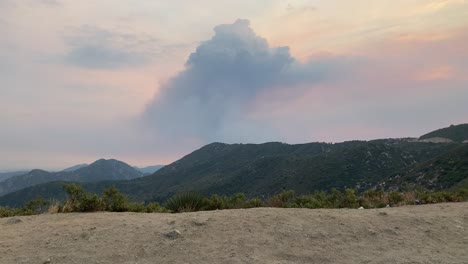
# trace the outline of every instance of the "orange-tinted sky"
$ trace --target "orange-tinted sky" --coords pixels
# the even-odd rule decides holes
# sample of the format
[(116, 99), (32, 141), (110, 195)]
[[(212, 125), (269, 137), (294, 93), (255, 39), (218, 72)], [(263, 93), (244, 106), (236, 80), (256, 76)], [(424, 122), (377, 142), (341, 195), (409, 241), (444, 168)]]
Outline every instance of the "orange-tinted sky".
[(166, 164), (207, 143), (218, 141), (231, 143), (277, 141), (292, 143), (316, 141), (334, 142), (353, 139), (370, 139), (388, 137), (418, 136), (425, 132), (452, 124), (468, 122), (468, 47), (468, 0), (425, 0), (287, 1), (279, 0), (243, 1), (142, 1), (0, 0), (0, 170), (41, 168), (58, 169), (80, 163), (89, 163), (99, 158), (116, 158), (134, 165)]

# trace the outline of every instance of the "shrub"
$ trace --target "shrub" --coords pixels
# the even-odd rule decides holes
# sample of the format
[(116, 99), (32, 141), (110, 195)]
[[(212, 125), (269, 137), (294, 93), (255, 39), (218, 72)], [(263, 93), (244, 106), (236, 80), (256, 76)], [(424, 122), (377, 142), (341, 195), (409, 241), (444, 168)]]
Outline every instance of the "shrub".
[(64, 189), (67, 193), (67, 198), (64, 205), (62, 209), (62, 212), (74, 212), (79, 211), (80, 202), (83, 198), (85, 194), (84, 190), (83, 189), (80, 185), (76, 184), (68, 184), (63, 186)]
[(358, 198), (354, 189), (346, 189), (343, 197), (342, 202), (340, 207), (343, 208), (355, 208), (359, 207)]
[(253, 208), (262, 207), (263, 205), (263, 201), (261, 199), (255, 198), (253, 199), (251, 199), (246, 202), (245, 205), (246, 208)]
[[(144, 204), (145, 203), (128, 203), (126, 209), (123, 211), (137, 212), (141, 212), (139, 213), (146, 212), (146, 208)], [(124, 212), (122, 211), (117, 211), (120, 212)]]
[(167, 201), (165, 205), (165, 207), (169, 210), (174, 213), (185, 212), (189, 212), (198, 211), (204, 207), (205, 203), (204, 197), (200, 195), (201, 194), (190, 192), (189, 192), (181, 194), (175, 195), (168, 200)]
[(326, 208), (340, 208), (342, 199), (343, 199), (343, 196), (341, 192), (334, 188), (333, 188), (327, 198)]
[(370, 208), (381, 208), (385, 207), (388, 203), (388, 200), (385, 193), (383, 191), (367, 190), (369, 191), (365, 191), (359, 199), (359, 204), (362, 206), (367, 209)]
[[(102, 197), (103, 204), (104, 208), (104, 210), (112, 212), (120, 212), (129, 211), (129, 206), (128, 198), (118, 191), (116, 187), (111, 187), (111, 188), (104, 190)], [(136, 205), (133, 205), (134, 209), (136, 209)], [(144, 211), (144, 205), (141, 206), (143, 207), (142, 211)], [(130, 211), (134, 211), (135, 210), (130, 210)]]
[(64, 185), (64, 188), (67, 193), (67, 199), (62, 209), (62, 212), (91, 212), (98, 211), (103, 209), (102, 201), (98, 195), (84, 192), (83, 188), (77, 184), (70, 184), (68, 185)]
[(103, 210), (102, 201), (100, 198), (97, 194), (93, 194), (87, 193), (79, 200), (78, 212), (93, 212)]
[(456, 191), (456, 195), (460, 200), (458, 201), (468, 201), (468, 189), (458, 189), (460, 190)]
[(47, 211), (48, 207), (50, 203), (40, 196), (35, 199), (31, 200), (28, 202), (26, 204), (22, 209), (23, 212), (21, 213), (24, 215), (32, 215), (41, 214)]
[(292, 203), (290, 202), (294, 199), (295, 193), (293, 190), (289, 190), (278, 194), (271, 197), (267, 200), (267, 206), (272, 207), (293, 207)]
[(323, 208), (323, 204), (318, 200), (316, 199), (315, 195), (311, 194), (312, 195), (303, 195), (296, 197), (293, 203), (292, 202), (292, 207), (297, 208), (311, 208), (309, 209), (316, 208)]
[(0, 207), (0, 218), (6, 217), (10, 217), (16, 215), (15, 209), (6, 208), (4, 207)]
[(234, 209), (245, 208), (246, 201), (245, 196), (243, 193), (237, 193), (228, 199), (227, 206), (228, 209)]
[(148, 213), (163, 213), (168, 211), (165, 208), (161, 207), (159, 203), (155, 202), (151, 203), (150, 203), (146, 206), (145, 211)]
[(222, 197), (218, 195), (212, 195), (209, 199), (205, 199), (205, 209), (208, 210), (217, 210), (226, 209), (227, 207), (227, 201), (226, 203), (227, 198), (226, 197)]
[(405, 198), (401, 193), (395, 192), (391, 192), (388, 196), (388, 201), (389, 205), (400, 205), (405, 199)]

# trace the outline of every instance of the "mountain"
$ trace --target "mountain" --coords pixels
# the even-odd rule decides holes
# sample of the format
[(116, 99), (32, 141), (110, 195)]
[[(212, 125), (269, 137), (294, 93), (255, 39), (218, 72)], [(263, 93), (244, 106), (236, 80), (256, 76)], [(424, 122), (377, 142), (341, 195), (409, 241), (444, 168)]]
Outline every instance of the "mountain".
[(71, 172), (84, 167), (88, 166), (88, 164), (77, 164), (79, 165), (75, 165), (70, 167), (63, 170), (61, 171), (64, 171)]
[(463, 142), (468, 143), (468, 124), (462, 124), (458, 125), (452, 125), (449, 127), (444, 128), (433, 131), (424, 135), (419, 138), (419, 140), (423, 141), (438, 140), (448, 139), (450, 141), (462, 143)]
[(163, 165), (153, 165), (155, 166), (139, 167), (134, 166), (135, 169), (145, 174), (152, 174), (154, 173), (163, 167), (165, 166)]
[[(372, 188), (395, 174), (451, 152), (463, 145), (458, 143), (440, 144), (420, 142), (410, 142), (400, 139), (385, 139), (370, 141), (353, 141), (333, 144), (321, 143), (313, 143), (293, 145), (275, 142), (262, 144), (233, 144), (213, 143), (191, 153), (179, 160), (162, 168), (150, 176), (124, 181), (106, 181), (82, 184), (87, 191), (100, 193), (106, 188), (114, 186), (135, 201), (163, 201), (174, 194), (189, 191), (196, 191), (208, 195), (212, 194), (229, 195), (239, 192), (245, 193), (249, 197), (265, 197), (291, 188), (298, 193), (306, 193), (323, 190), (353, 188), (362, 191)], [(60, 183), (49, 183), (26, 189), (0, 197), (0, 204), (16, 205), (41, 195), (46, 198), (54, 197), (52, 193), (64, 198), (64, 192), (60, 188)]]
[(415, 165), (412, 167), (402, 172), (390, 177), (380, 184), (381, 187), (388, 190), (399, 190), (397, 191), (413, 190), (416, 188), (422, 188), (434, 190), (440, 190), (457, 187), (468, 187), (468, 144), (464, 144), (446, 154)]
[(107, 180), (128, 180), (137, 178), (142, 176), (143, 174), (124, 162), (113, 159), (105, 160), (106, 159), (101, 159), (96, 161), (88, 166), (78, 169), (73, 173), (77, 175), (71, 178), (70, 181), (93, 182)]
[(0, 182), (4, 181), (5, 180), (14, 176), (25, 174), (28, 172), (26, 171), (17, 171), (13, 172), (6, 172), (0, 173)]
[(12, 177), (0, 183), (0, 195), (4, 195), (17, 190), (43, 183), (58, 181), (77, 182), (94, 182), (108, 180), (129, 180), (143, 176), (143, 174), (127, 164), (113, 159), (108, 160), (100, 159), (89, 165), (72, 171), (50, 172), (36, 169), (25, 174)]
[[(401, 140), (390, 140), (356, 141), (333, 144), (317, 143), (290, 145), (281, 143), (251, 144), (228, 144), (216, 143), (208, 145), (161, 169), (152, 175), (127, 182), (122, 182), (116, 185), (120, 189), (135, 199), (155, 200), (162, 200), (176, 193), (188, 191), (196, 191), (206, 194), (233, 194), (237, 192), (242, 192), (251, 197), (255, 196), (264, 197), (288, 189), (292, 189), (299, 193), (305, 193), (313, 191), (350, 188), (355, 188), (361, 191), (366, 190), (397, 171), (442, 155), (457, 147), (457, 144), (412, 143)], [(90, 186), (92, 190), (99, 192), (103, 189)]]
[[(342, 190), (346, 188), (355, 188), (360, 192), (373, 188), (400, 189), (425, 188), (438, 190), (468, 185), (467, 161), (468, 145), (455, 141), (464, 136), (460, 136), (449, 143), (433, 143), (410, 138), (396, 139), (384, 139), (368, 141), (352, 141), (332, 144), (324, 143), (312, 143), (292, 145), (276, 142), (260, 144), (233, 144), (213, 143), (205, 146), (187, 155), (181, 159), (160, 169), (151, 175), (130, 180), (112, 180), (82, 183), (86, 191), (100, 193), (106, 188), (114, 186), (135, 201), (163, 201), (174, 194), (190, 191), (194, 191), (209, 195), (213, 194), (230, 195), (240, 192), (244, 193), (249, 197), (265, 197), (291, 188), (298, 193), (307, 193), (335, 188)], [(0, 205), (19, 205), (39, 195), (48, 198), (64, 197), (65, 193), (61, 188), (62, 182), (53, 182), (31, 187), (0, 197)], [(437, 137), (442, 135), (434, 133)]]

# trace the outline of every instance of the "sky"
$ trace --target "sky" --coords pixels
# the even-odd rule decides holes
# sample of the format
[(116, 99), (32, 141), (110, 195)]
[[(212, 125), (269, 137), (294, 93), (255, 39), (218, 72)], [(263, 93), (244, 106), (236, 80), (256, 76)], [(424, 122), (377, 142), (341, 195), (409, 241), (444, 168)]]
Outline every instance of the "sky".
[(240, 143), (257, 143), (276, 141), (288, 143), (335, 142), (383, 138), (416, 137), (441, 127), (468, 122), (468, 0), (257, 0), (144, 1), (124, 0), (0, 0), (0, 171), (38, 168), (55, 170), (82, 163), (90, 163), (100, 158), (115, 158), (137, 166), (168, 164), (211, 142)]

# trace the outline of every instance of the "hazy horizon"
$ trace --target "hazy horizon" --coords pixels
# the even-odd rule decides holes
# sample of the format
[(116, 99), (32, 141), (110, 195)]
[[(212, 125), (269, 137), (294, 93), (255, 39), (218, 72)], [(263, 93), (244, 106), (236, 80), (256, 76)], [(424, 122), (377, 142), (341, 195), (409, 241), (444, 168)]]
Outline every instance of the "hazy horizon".
[(25, 1), (2, 0), (0, 4), (0, 99), (0, 172), (34, 168), (56, 170), (104, 158), (114, 158), (135, 166), (168, 164), (211, 142), (238, 143), (259, 143), (277, 141), (291, 144), (313, 142), (336, 142), (385, 138), (418, 137), (435, 129), (468, 122), (468, 48), (468, 0), (325, 1), (305, 0), (220, 1), (204, 0), (195, 2), (173, 1), (169, 2), (116, 0), (112, 1), (31, 0)]

